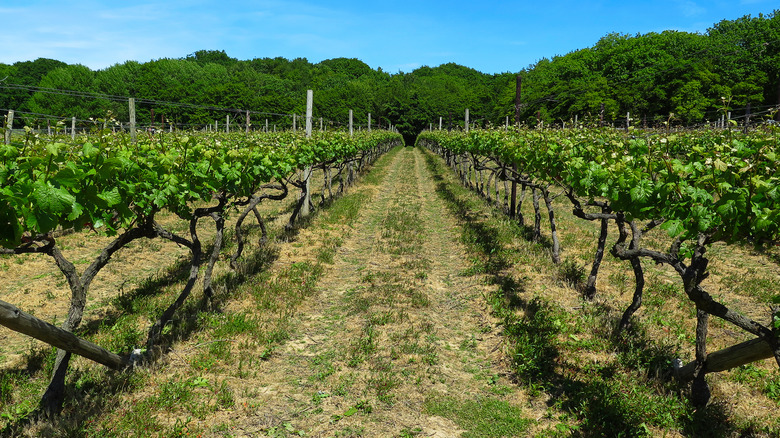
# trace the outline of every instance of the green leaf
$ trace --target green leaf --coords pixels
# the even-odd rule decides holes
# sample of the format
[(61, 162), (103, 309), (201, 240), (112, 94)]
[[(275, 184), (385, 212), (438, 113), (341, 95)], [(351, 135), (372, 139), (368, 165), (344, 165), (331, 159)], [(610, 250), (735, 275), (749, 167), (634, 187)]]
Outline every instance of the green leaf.
[(54, 156), (58, 156), (59, 150), (66, 145), (59, 143), (48, 143), (44, 146), (49, 154)]
[(76, 202), (75, 197), (66, 191), (60, 188), (56, 188), (46, 183), (37, 180), (33, 185), (33, 190), (32, 197), (36, 206), (41, 210), (56, 215), (60, 215), (69, 212), (72, 205)]
[(51, 180), (60, 186), (71, 188), (76, 187), (81, 179), (79, 175), (73, 169), (69, 167), (65, 167), (58, 172)]
[(82, 147), (82, 154), (87, 158), (91, 158), (95, 156), (99, 151), (98, 149), (94, 147), (91, 143), (87, 142)]
[(122, 197), (117, 187), (114, 187), (112, 190), (104, 192), (98, 194), (98, 197), (106, 202), (108, 207), (112, 207), (122, 202)]
[[(76, 201), (75, 197), (66, 191), (60, 188), (56, 188), (46, 183), (37, 180), (33, 185), (33, 191), (32, 196), (33, 202), (36, 207), (34, 214), (36, 221), (37, 229), (40, 233), (45, 233), (54, 229), (59, 223), (61, 218), (72, 211), (72, 208)], [(30, 223), (28, 218), (28, 224)]]
[(633, 201), (642, 203), (646, 202), (652, 193), (652, 183), (646, 180), (642, 180), (631, 189), (630, 189), (629, 193)]
[(674, 220), (669, 220), (663, 223), (659, 228), (666, 230), (670, 237), (675, 237), (681, 234), (686, 230), (681, 220)]

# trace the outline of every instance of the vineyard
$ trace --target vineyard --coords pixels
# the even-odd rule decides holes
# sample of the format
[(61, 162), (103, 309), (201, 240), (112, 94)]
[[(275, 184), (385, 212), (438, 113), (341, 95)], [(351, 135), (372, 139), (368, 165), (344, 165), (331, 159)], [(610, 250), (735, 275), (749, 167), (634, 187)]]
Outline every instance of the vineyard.
[(3, 424), (7, 435), (308, 436), (654, 436), (771, 436), (778, 433), (780, 292), (776, 280), (779, 274), (780, 200), (776, 125), (745, 132), (728, 129), (699, 131), (620, 131), (609, 128), (432, 130), (419, 135), (416, 148), (403, 148), (400, 134), (383, 130), (352, 132), (161, 132), (132, 136), (99, 127), (87, 135), (50, 137), (29, 129), (0, 148), (0, 252), (3, 281), (0, 316), (4, 336), (0, 380)]
[[(518, 132), (482, 131), (461, 135), (432, 132), (421, 136), (421, 141), (443, 155), (467, 185), (475, 187), (484, 195), (492, 189), (496, 198), (499, 179), (522, 185), (522, 192), (531, 189), (535, 211), (534, 236), (539, 238), (539, 200), (543, 199), (549, 215), (553, 262), (560, 263), (560, 247), (551, 200), (552, 196), (565, 196), (571, 203), (575, 216), (588, 221), (601, 221), (601, 227), (591, 271), (583, 292), (589, 300), (595, 296), (598, 271), (604, 252), (610, 221), (615, 223), (619, 236), (611, 249), (612, 256), (632, 263), (636, 286), (632, 301), (623, 314), (617, 331), (625, 330), (642, 302), (644, 279), (642, 259), (672, 267), (679, 277), (685, 295), (696, 310), (696, 362), (676, 370), (682, 380), (694, 380), (692, 398), (703, 407), (709, 401), (709, 392), (704, 375), (708, 372), (722, 371), (760, 359), (774, 357), (780, 365), (780, 353), (775, 334), (780, 316), (775, 306), (763, 319), (769, 323), (762, 324), (716, 300), (703, 288), (702, 283), (709, 275), (707, 251), (716, 243), (749, 242), (759, 248), (775, 245), (780, 231), (780, 195), (777, 168), (777, 131), (770, 127), (767, 131), (741, 135), (728, 131), (687, 133), (642, 137), (595, 131)], [(752, 341), (708, 357), (707, 340), (708, 316), (716, 316), (753, 335), (763, 342)], [(642, 238), (656, 228), (666, 231), (669, 242), (665, 249), (643, 243)], [(509, 214), (517, 215), (514, 199)], [(774, 302), (780, 301), (779, 296), (766, 295)], [(562, 192), (553, 195), (553, 186)]]

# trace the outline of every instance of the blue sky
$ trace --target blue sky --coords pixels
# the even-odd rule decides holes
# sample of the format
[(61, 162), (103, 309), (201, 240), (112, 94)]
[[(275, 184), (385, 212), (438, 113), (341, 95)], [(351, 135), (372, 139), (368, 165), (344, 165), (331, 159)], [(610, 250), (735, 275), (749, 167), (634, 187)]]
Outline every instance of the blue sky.
[(571, 0), (501, 1), (351, 0), (326, 2), (310, 0), (284, 1), (209, 0), (125, 1), (74, 0), (69, 2), (49, 0), (1, 0), (0, 7), (2, 30), (0, 34), (0, 62), (9, 64), (44, 57), (87, 66), (96, 70), (129, 60), (142, 62), (162, 58), (180, 58), (201, 49), (225, 50), (230, 57), (245, 59), (282, 56), (289, 59), (303, 57), (312, 62), (338, 57), (358, 58), (372, 66), (393, 73), (454, 62), (488, 73), (516, 72), (540, 60), (593, 45), (600, 37), (612, 32), (632, 34), (674, 30), (703, 33), (717, 21), (749, 15), (768, 14), (780, 6), (776, 0), (741, 0), (577, 1)]

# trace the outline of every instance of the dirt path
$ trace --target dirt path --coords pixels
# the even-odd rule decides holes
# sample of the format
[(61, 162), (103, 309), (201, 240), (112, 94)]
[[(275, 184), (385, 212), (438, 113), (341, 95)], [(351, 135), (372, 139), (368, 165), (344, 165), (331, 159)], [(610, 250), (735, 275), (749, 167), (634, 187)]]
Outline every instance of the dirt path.
[[(353, 229), (342, 236), (343, 242), (318, 284), (318, 294), (301, 309), (298, 328), (290, 341), (259, 369), (251, 406), (233, 420), (232, 436), (274, 435), (339, 436), (458, 436), (468, 425), (459, 420), (459, 409), (487, 400), (516, 407), (520, 396), (506, 380), (501, 366), (502, 342), (493, 332), (481, 296), (485, 287), (477, 277), (459, 275), (470, 266), (458, 238), (457, 225), (435, 193), (434, 182), (418, 149), (406, 148), (393, 156), (381, 186), (363, 186), (357, 189), (372, 193)], [(317, 240), (316, 231), (301, 237), (303, 253), (306, 240)], [(294, 248), (286, 257), (293, 260), (300, 256)]]

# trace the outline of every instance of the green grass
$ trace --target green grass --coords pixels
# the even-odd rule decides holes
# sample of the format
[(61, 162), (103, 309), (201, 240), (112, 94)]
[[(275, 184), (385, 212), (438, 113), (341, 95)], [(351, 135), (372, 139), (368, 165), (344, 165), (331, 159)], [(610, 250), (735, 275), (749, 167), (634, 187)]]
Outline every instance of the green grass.
[(437, 415), (454, 421), (460, 429), (466, 430), (461, 436), (465, 438), (475, 437), (512, 437), (525, 436), (525, 433), (534, 422), (523, 415), (522, 409), (511, 405), (505, 401), (489, 397), (461, 400), (452, 396), (434, 393), (427, 397), (424, 404), (425, 412), (430, 415)]

